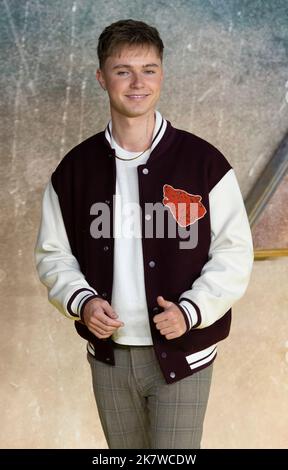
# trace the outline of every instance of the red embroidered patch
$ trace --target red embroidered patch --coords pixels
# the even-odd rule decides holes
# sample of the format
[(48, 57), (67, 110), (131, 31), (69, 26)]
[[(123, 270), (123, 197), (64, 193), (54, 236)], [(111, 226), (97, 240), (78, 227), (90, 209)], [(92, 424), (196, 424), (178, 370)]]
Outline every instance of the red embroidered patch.
[(207, 211), (203, 204), (201, 203), (202, 197), (199, 195), (194, 195), (180, 189), (175, 189), (172, 185), (165, 184), (163, 187), (163, 204), (169, 208), (174, 218), (181, 227), (186, 227), (194, 223), (198, 220), (204, 217)]

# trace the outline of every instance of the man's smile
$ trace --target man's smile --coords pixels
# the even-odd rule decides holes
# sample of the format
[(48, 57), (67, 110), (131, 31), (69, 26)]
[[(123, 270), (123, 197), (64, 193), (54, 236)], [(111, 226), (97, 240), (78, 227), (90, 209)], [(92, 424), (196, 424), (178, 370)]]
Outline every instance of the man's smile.
[(144, 99), (148, 96), (150, 95), (146, 94), (128, 94), (130, 95), (125, 95), (127, 98), (135, 100), (140, 100)]

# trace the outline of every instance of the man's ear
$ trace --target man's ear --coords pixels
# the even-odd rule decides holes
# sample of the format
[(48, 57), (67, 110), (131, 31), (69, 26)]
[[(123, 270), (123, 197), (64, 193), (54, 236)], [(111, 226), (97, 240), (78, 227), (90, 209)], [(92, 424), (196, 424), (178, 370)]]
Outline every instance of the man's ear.
[(101, 69), (99, 69), (101, 68), (97, 69), (96, 74), (96, 78), (100, 85), (103, 89), (105, 91), (106, 91), (105, 78), (104, 80), (103, 74)]

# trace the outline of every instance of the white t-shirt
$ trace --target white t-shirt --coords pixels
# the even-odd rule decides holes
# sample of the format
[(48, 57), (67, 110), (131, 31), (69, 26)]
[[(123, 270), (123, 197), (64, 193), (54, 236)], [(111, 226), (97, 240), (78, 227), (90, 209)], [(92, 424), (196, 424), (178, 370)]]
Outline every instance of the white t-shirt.
[(140, 154), (137, 152), (130, 152), (120, 147), (112, 137), (112, 122), (109, 123), (109, 130), (104, 134), (118, 157), (127, 159), (127, 162), (116, 158), (116, 197), (114, 203), (114, 259), (113, 284), (111, 305), (118, 315), (120, 320), (124, 322), (124, 326), (120, 328), (113, 334), (112, 339), (117, 343), (129, 345), (153, 345), (150, 329), (145, 291), (141, 225), (137, 166), (146, 163), (152, 150), (160, 141), (165, 131), (167, 124), (158, 111), (156, 111), (156, 117), (151, 148), (133, 161), (128, 160)]

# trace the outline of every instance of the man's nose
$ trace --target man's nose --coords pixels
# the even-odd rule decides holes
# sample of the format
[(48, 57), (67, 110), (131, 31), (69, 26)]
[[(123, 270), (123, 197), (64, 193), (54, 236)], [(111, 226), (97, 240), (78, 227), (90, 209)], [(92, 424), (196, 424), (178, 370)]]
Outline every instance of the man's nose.
[(133, 88), (139, 88), (143, 87), (143, 80), (141, 76), (141, 74), (134, 73), (132, 77), (132, 79), (130, 85)]

